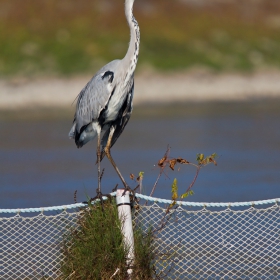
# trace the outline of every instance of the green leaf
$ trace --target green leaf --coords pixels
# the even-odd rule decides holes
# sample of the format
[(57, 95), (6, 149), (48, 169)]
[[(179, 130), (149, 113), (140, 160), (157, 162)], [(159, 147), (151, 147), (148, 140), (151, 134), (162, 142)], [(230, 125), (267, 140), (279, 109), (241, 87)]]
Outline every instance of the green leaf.
[(188, 197), (189, 195), (193, 195), (195, 193), (191, 190), (189, 190), (189, 191), (181, 195), (181, 197), (182, 199)]
[(171, 193), (172, 191), (172, 200), (176, 200), (178, 197), (178, 189), (177, 180), (175, 177), (172, 185)]
[(189, 194), (187, 193), (185, 193), (181, 195), (181, 197), (182, 199), (188, 197)]
[(204, 157), (204, 154), (197, 154), (197, 161), (199, 162), (203, 161)]
[(218, 156), (216, 155), (218, 154), (215, 153), (211, 154), (212, 159), (213, 158), (216, 158)]
[(175, 204), (176, 206), (176, 201), (174, 200), (169, 206), (169, 208), (172, 208)]

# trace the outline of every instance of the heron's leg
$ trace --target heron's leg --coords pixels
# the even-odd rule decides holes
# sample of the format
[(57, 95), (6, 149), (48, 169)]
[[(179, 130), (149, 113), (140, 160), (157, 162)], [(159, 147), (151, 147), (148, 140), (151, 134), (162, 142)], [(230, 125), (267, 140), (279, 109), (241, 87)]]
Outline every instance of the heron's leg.
[(97, 155), (98, 171), (98, 185), (97, 194), (98, 196), (101, 195), (101, 170), (100, 166), (101, 158), (101, 130), (100, 128), (97, 132), (97, 138), (98, 136), (97, 145)]
[(129, 186), (128, 185), (125, 181), (112, 157), (110, 152), (111, 144), (112, 139), (115, 128), (112, 126), (110, 129), (110, 133), (108, 138), (106, 146), (104, 150), (106, 155), (110, 161), (117, 173), (123, 184), (125, 188), (125, 190), (130, 190)]

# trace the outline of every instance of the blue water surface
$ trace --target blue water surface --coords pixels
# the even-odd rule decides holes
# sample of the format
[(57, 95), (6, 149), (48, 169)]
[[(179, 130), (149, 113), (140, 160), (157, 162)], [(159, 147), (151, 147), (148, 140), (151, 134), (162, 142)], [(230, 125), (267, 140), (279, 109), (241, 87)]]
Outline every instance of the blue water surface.
[[(201, 170), (193, 188), (195, 194), (187, 199), (191, 201), (206, 202), (227, 202), (260, 200), (280, 197), (280, 100), (262, 101), (240, 103), (212, 103), (208, 104), (198, 103), (162, 106), (144, 105), (136, 107), (125, 130), (112, 149), (112, 154), (119, 168), (131, 187), (135, 187), (137, 183), (128, 178), (132, 172), (136, 178), (140, 171), (144, 171), (144, 193), (149, 195), (159, 173), (157, 163), (163, 156), (169, 144), (171, 148), (170, 157), (181, 157), (195, 163), (197, 153), (211, 154), (218, 153), (217, 166), (211, 165), (205, 167)], [(97, 186), (96, 141), (91, 142), (80, 149), (76, 148), (74, 141), (68, 139), (68, 133), (71, 126), (73, 111), (60, 117), (52, 118), (45, 117), (37, 119), (30, 117), (22, 119), (17, 111), (7, 119), (2, 111), (0, 122), (1, 135), (0, 140), (0, 208), (20, 208), (53, 206), (74, 203), (74, 194), (76, 190), (78, 202), (87, 200), (87, 196), (93, 197)], [(192, 181), (196, 171), (195, 167), (188, 165), (181, 165), (172, 170), (167, 167), (159, 182), (154, 197), (171, 198), (171, 187), (174, 177), (178, 180), (179, 192), (183, 193)], [(121, 182), (106, 157), (101, 164), (105, 171), (102, 181), (103, 194), (110, 192), (118, 183), (121, 188)]]

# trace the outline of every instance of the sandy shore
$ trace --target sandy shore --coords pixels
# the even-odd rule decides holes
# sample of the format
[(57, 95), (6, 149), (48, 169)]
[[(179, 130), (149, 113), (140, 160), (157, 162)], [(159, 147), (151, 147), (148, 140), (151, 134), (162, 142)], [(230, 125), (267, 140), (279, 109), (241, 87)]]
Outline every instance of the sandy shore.
[[(199, 72), (182, 74), (168, 74), (148, 73), (136, 75), (135, 82), (135, 89), (134, 104), (149, 102), (154, 102), (158, 103), (163, 102), (200, 101), (209, 101), (244, 100), (268, 98), (280, 98), (280, 72), (276, 71), (270, 71), (251, 74), (221, 74), (217, 75), (203, 72)], [(32, 80), (24, 79), (0, 80), (0, 109), (12, 109), (43, 106), (44, 107), (69, 107), (72, 103), (80, 91), (90, 78), (89, 76), (65, 79), (53, 78)]]

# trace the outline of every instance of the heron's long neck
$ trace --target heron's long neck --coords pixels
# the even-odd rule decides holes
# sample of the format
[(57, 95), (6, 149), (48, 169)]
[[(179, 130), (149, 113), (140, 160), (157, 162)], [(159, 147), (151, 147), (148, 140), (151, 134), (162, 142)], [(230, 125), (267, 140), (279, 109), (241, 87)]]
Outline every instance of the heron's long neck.
[(134, 17), (133, 12), (133, 4), (134, 0), (126, 0), (125, 3), (125, 13), (130, 30), (130, 41), (128, 50), (123, 60), (124, 60), (129, 70), (128, 76), (130, 76), (135, 70), (138, 59), (140, 40), (140, 32), (138, 23)]

